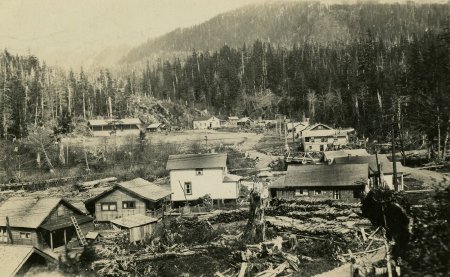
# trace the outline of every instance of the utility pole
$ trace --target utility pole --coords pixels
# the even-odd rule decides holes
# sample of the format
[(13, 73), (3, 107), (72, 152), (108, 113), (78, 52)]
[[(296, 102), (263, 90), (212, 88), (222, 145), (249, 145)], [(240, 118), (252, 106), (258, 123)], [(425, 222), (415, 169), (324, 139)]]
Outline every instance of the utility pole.
[(9, 221), (9, 217), (7, 215), (6, 218), (6, 229), (9, 240), (8, 241), (9, 243), (14, 244), (13, 238), (11, 230)]
[(207, 135), (205, 135), (205, 139), (206, 147), (208, 146), (208, 139)]
[(286, 116), (284, 116), (283, 119), (284, 135), (285, 141), (285, 145), (286, 151), (289, 149), (287, 137), (287, 127)]

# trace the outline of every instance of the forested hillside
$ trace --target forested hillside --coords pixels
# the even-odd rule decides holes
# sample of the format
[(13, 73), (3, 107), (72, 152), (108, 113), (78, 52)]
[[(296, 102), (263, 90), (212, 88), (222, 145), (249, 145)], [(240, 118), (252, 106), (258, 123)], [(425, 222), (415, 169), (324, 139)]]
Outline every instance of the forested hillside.
[(217, 16), (206, 22), (190, 28), (178, 29), (160, 37), (149, 41), (129, 52), (122, 61), (127, 63), (131, 63), (159, 57), (168, 53), (177, 54), (189, 52), (194, 49), (198, 51), (215, 50), (226, 44), (231, 47), (241, 47), (244, 43), (251, 44), (258, 39), (264, 42), (270, 42), (273, 47), (284, 47), (291, 48), (294, 44), (315, 43), (326, 45), (337, 43), (342, 44), (349, 44), (352, 40), (357, 40), (370, 29), (374, 36), (381, 39), (387, 43), (398, 43), (401, 36), (409, 38), (414, 34), (422, 34), (427, 30), (432, 31), (442, 27), (449, 12), (449, 8), (443, 4), (421, 5), (411, 2), (407, 4), (381, 4), (369, 3), (365, 3), (350, 5), (327, 5), (316, 2), (282, 2), (253, 5)]
[[(73, 119), (79, 118), (140, 116), (145, 108), (152, 105), (158, 100), (166, 103), (175, 122), (190, 117), (196, 113), (186, 113), (186, 109), (206, 109), (217, 115), (232, 115), (272, 118), (277, 114), (283, 114), (298, 120), (303, 114), (315, 122), (319, 121), (341, 127), (354, 126), (361, 136), (384, 140), (392, 136), (393, 122), (397, 136), (408, 136), (412, 134), (426, 134), (431, 142), (440, 135), (442, 142), (448, 138), (450, 95), (450, 42), (447, 16), (442, 6), (395, 6), (377, 5), (363, 6), (312, 7), (326, 14), (327, 11), (360, 9), (360, 13), (373, 9), (378, 16), (375, 24), (363, 25), (366, 29), (357, 36), (353, 34), (344, 42), (320, 43), (316, 40), (295, 43), (288, 48), (257, 40), (235, 47), (226, 45), (215, 51), (193, 51), (183, 59), (178, 57), (146, 64), (142, 69), (131, 70), (127, 65), (115, 74), (106, 69), (95, 72), (66, 72), (48, 67), (33, 56), (20, 57), (14, 56), (5, 51), (0, 56), (0, 135), (12, 134), (19, 138), (27, 135), (27, 126), (45, 124), (60, 126)], [(417, 26), (412, 29), (404, 29), (395, 36), (382, 29), (392, 21), (382, 22), (383, 15), (403, 11), (406, 15), (395, 15), (395, 22), (402, 22), (403, 26)]]

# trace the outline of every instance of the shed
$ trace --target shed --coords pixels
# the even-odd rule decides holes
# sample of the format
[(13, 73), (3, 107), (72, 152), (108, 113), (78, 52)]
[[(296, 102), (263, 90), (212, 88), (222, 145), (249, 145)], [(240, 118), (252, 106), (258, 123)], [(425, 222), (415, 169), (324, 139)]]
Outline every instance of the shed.
[(110, 221), (114, 226), (119, 229), (124, 229), (128, 230), (129, 234), (129, 238), (130, 242), (134, 242), (142, 240), (147, 237), (151, 235), (155, 225), (159, 221), (155, 218), (151, 217), (140, 214), (134, 214), (136, 215), (126, 216)]
[(153, 123), (149, 125), (146, 128), (147, 131), (150, 132), (157, 132), (162, 130), (164, 126), (164, 124), (160, 123)]

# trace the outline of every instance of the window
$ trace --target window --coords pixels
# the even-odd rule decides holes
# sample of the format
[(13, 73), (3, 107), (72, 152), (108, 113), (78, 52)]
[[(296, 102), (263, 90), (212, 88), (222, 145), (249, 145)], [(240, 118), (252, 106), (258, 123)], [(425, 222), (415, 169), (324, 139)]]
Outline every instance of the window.
[(136, 208), (135, 201), (123, 201), (122, 204), (122, 208), (125, 209), (134, 209)]
[(20, 238), (23, 239), (30, 239), (31, 237), (31, 233), (29, 232), (20, 232)]
[(305, 137), (305, 142), (310, 142), (310, 138), (309, 137)]
[(6, 227), (0, 227), (0, 242), (8, 242), (8, 237)]
[(308, 196), (308, 190), (304, 189), (296, 189), (295, 192), (295, 196)]
[(314, 193), (314, 195), (321, 195), (322, 193), (322, 191), (320, 190), (315, 190)]
[(333, 190), (333, 199), (341, 199), (341, 194), (339, 190)]
[(117, 211), (117, 204), (115, 203), (101, 203), (101, 211)]
[(312, 137), (311, 136), (310, 141), (314, 143), (314, 137)]
[(192, 193), (192, 183), (190, 182), (185, 182), (184, 185), (184, 192), (187, 196), (187, 194), (191, 195)]
[(361, 190), (360, 190), (357, 189), (353, 190), (353, 197), (356, 198), (360, 198), (362, 193), (361, 194)]
[(199, 168), (195, 169), (195, 171), (197, 176), (202, 175), (203, 175), (203, 169), (202, 168)]
[(328, 138), (326, 137), (322, 137), (321, 140), (321, 142), (327, 142), (328, 140)]
[(57, 210), (57, 216), (63, 216), (65, 215), (65, 211), (64, 206), (62, 206), (62, 205), (58, 207)]

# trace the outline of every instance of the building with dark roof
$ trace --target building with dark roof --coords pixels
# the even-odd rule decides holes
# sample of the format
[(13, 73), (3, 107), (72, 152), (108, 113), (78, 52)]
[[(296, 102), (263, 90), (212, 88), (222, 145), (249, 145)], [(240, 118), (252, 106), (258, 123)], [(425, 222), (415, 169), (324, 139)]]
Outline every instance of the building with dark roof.
[(358, 201), (362, 192), (366, 190), (368, 183), (368, 164), (343, 164), (330, 166), (326, 165), (311, 165), (289, 166), (285, 176), (279, 178), (269, 185), (269, 190), (272, 197), (283, 198), (308, 197), (335, 199), (340, 199), (353, 202)]
[[(393, 163), (388, 159), (386, 155), (381, 154), (377, 156), (373, 155), (365, 156), (358, 156), (338, 157), (334, 158), (334, 164), (368, 164), (369, 170), (369, 176), (370, 180), (369, 185), (372, 186), (376, 183), (375, 179), (379, 176), (381, 171), (382, 179), (386, 186), (393, 190), (395, 189), (393, 183)], [(397, 182), (398, 186), (396, 191), (400, 191), (404, 190), (404, 186), (403, 177), (405, 170), (403, 166), (400, 162), (396, 162)], [(378, 166), (381, 168), (379, 173)], [(378, 165), (377, 163), (378, 158)]]
[(196, 154), (174, 155), (170, 155), (165, 169), (170, 170), (170, 179), (172, 195), (172, 201), (177, 202), (192, 201), (209, 194), (212, 199), (218, 201), (235, 200), (239, 197), (240, 185), (240, 176), (228, 174), (227, 165), (227, 154), (219, 154)]
[(32, 245), (40, 249), (53, 248), (65, 245), (72, 239), (78, 239), (71, 217), (75, 217), (84, 235), (93, 228), (93, 219), (71, 204), (67, 201), (61, 198), (47, 198), (19, 197), (14, 197), (5, 201), (0, 208), (0, 243), (10, 243), (22, 245)]
[(137, 178), (132, 180), (119, 183), (95, 196), (85, 201), (86, 208), (91, 214), (95, 214), (96, 220), (101, 222), (110, 221), (119, 218), (138, 214), (145, 215), (155, 215), (154, 211), (163, 208), (165, 203), (169, 203), (171, 193), (169, 188), (157, 185), (141, 178)]

